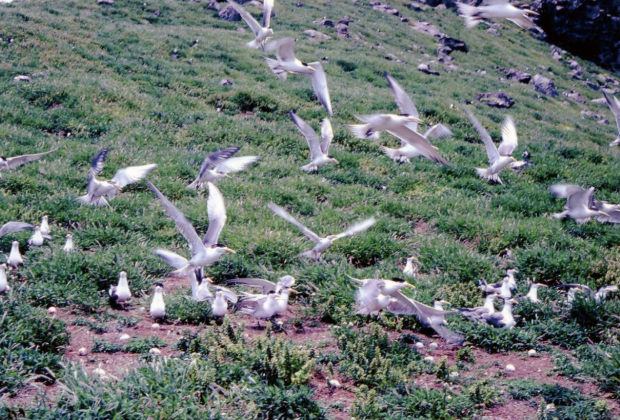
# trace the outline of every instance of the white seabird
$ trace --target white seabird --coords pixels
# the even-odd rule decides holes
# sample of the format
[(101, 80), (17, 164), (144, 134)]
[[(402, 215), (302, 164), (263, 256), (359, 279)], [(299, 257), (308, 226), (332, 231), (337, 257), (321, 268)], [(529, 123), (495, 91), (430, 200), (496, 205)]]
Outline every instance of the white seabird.
[(579, 291), (584, 293), (590, 299), (594, 299), (595, 302), (600, 303), (605, 300), (609, 292), (618, 292), (618, 286), (616, 285), (604, 286), (595, 291), (589, 287), (585, 285), (581, 284), (562, 284), (557, 286), (557, 288), (569, 288), (569, 294), (572, 290), (572, 299), (567, 299), (569, 303), (573, 301), (575, 296), (574, 292)]
[(458, 309), (459, 313), (466, 318), (476, 321), (481, 322), (486, 322), (482, 316), (488, 315), (492, 315), (496, 312), (494, 302), (498, 295), (494, 293), (491, 293), (486, 296), (484, 301), (483, 306), (472, 308), (462, 308)]
[(358, 279), (351, 276), (347, 275), (348, 278), (354, 282), (363, 286), (370, 283), (382, 283), (382, 293), (390, 296), (394, 295), (402, 289), (405, 288), (415, 289), (416, 287), (402, 279), (394, 278), (390, 280), (386, 279)]
[(7, 265), (5, 264), (0, 264), (0, 294), (6, 293), (11, 289), (8, 285), (6, 273)]
[(54, 149), (47, 152), (36, 154), (24, 155), (7, 158), (3, 156), (0, 156), (0, 178), (2, 178), (1, 171), (6, 170), (14, 169), (20, 166), (30, 162), (38, 160), (51, 153), (58, 149)]
[(533, 282), (530, 286), (530, 288), (528, 292), (525, 297), (525, 299), (526, 299), (533, 303), (540, 303), (540, 301), (538, 297), (538, 288), (541, 287), (548, 287), (547, 285)]
[(326, 117), (321, 124), (321, 140), (316, 133), (306, 122), (291, 111), (290, 115), (294, 123), (305, 138), (310, 150), (310, 163), (300, 168), (306, 172), (310, 172), (317, 171), (318, 167), (330, 163), (340, 164), (337, 160), (328, 154), (329, 148), (333, 138), (333, 133), (330, 121)]
[[(358, 308), (357, 315), (379, 315), (380, 311), (387, 308), (390, 302), (395, 299), (386, 292), (386, 284), (383, 280), (377, 279), (375, 280), (362, 282), (361, 285), (356, 294), (356, 301)], [(403, 288), (406, 284), (402, 284)]]
[[(207, 211), (209, 218), (209, 227), (202, 241), (191, 223), (151, 182), (146, 181), (148, 186), (160, 200), (165, 211), (175, 223), (178, 229), (191, 246), (191, 257), (189, 261), (180, 256), (169, 251), (159, 250), (154, 251), (166, 262), (178, 270), (172, 273), (176, 275), (187, 276), (189, 271), (213, 264), (217, 260), (226, 253), (236, 253), (231, 249), (217, 242), (227, 218), (223, 196), (217, 187), (212, 183), (207, 183), (209, 190), (209, 197), (207, 203)], [(184, 262), (180, 259), (185, 260), (183, 266), (178, 266)]]
[(132, 295), (128, 285), (127, 274), (125, 271), (121, 271), (119, 277), (118, 286), (111, 286), (109, 290), (110, 301), (113, 306), (119, 305), (123, 307), (126, 302), (130, 300)]
[(499, 183), (503, 185), (503, 183), (499, 177), (499, 173), (517, 160), (511, 155), (518, 146), (518, 140), (514, 121), (511, 117), (507, 116), (502, 125), (502, 141), (499, 148), (496, 147), (490, 135), (473, 114), (467, 107), (463, 107), (472, 124), (478, 133), (485, 146), (490, 166), (487, 168), (475, 168), (478, 175), (483, 178)]
[(31, 224), (22, 222), (8, 222), (0, 227), (0, 238), (8, 234), (22, 231), (27, 230), (34, 230), (35, 226)]
[(163, 319), (166, 314), (166, 310), (165, 303), (163, 297), (163, 288), (161, 285), (157, 285), (155, 289), (154, 295), (150, 307), (150, 316), (154, 319)]
[(13, 241), (12, 246), (7, 263), (10, 267), (16, 268), (24, 263), (23, 259), (19, 250), (19, 242), (17, 241)]
[(277, 295), (273, 290), (266, 295), (252, 295), (248, 294), (240, 299), (236, 307), (237, 311), (253, 317), (257, 320), (257, 324), (260, 328), (260, 319), (270, 319), (275, 315), (278, 308)]
[(44, 215), (41, 222), (40, 229), (42, 236), (46, 239), (52, 239), (51, 234), (51, 232), (48, 221), (48, 216)]
[(489, 315), (483, 315), (483, 319), (489, 324), (499, 328), (503, 328), (512, 329), (516, 324), (513, 314), (513, 305), (519, 303), (513, 299), (504, 299), (504, 305), (501, 312), (497, 312)]
[(108, 154), (108, 149), (106, 148), (99, 151), (93, 160), (89, 174), (88, 187), (87, 194), (78, 198), (78, 201), (89, 205), (110, 207), (104, 196), (112, 199), (127, 185), (138, 182), (147, 176), (153, 170), (158, 166), (156, 164), (152, 164), (130, 167), (119, 169), (110, 181), (100, 181), (96, 179), (96, 176), (101, 174)]
[(611, 99), (603, 89), (604, 98), (616, 120), (618, 131), (619, 133), (615, 140), (608, 145), (611, 147), (620, 145), (620, 102), (613, 94)]
[(588, 222), (591, 218), (595, 217), (604, 222), (609, 215), (601, 211), (593, 209), (593, 199), (594, 187), (591, 187), (587, 190), (577, 185), (569, 184), (555, 184), (549, 187), (550, 193), (559, 198), (567, 198), (566, 211), (559, 213), (554, 213), (553, 218), (560, 219), (567, 217), (574, 219), (576, 223), (581, 224)]
[(406, 259), (406, 264), (404, 269), (403, 270), (403, 274), (406, 276), (411, 277), (415, 277), (419, 269), (418, 264), (419, 262), (416, 257), (412, 256)]
[(213, 316), (218, 317), (224, 317), (228, 312), (228, 302), (230, 302), (234, 305), (238, 302), (238, 298), (236, 294), (229, 290), (218, 286), (214, 286), (215, 293), (215, 297), (211, 303), (211, 309)]
[(228, 0), (228, 3), (235, 9), (250, 28), (254, 34), (255, 40), (248, 42), (247, 46), (255, 49), (260, 48), (264, 49), (265, 44), (268, 38), (272, 37), (274, 32), (270, 26), (270, 19), (273, 7), (274, 7), (274, 0), (263, 0), (263, 17), (262, 26), (257, 21), (245, 8), (232, 0)]
[(72, 252), (74, 249), (73, 237), (72, 234), (67, 234), (66, 237), (66, 242), (63, 248), (63, 251), (68, 252)]
[(497, 283), (491, 284), (487, 284), (485, 280), (481, 279), (480, 282), (479, 289), (487, 293), (494, 293), (498, 295), (504, 299), (508, 299), (512, 297), (510, 282), (510, 279), (507, 275), (503, 280)]
[(42, 234), (41, 229), (39, 226), (35, 226), (35, 230), (33, 235), (27, 241), (30, 246), (42, 246), (44, 242), (44, 238)]
[(279, 279), (277, 283), (274, 283), (268, 280), (257, 278), (239, 278), (225, 281), (223, 284), (243, 284), (249, 286), (258, 287), (262, 287), (262, 293), (266, 294), (271, 291), (278, 293), (285, 288), (292, 288), (295, 283), (295, 278), (289, 275), (285, 275)]
[(204, 160), (201, 166), (198, 177), (192, 183), (187, 186), (188, 189), (199, 189), (204, 184), (211, 182), (215, 182), (224, 177), (228, 177), (228, 173), (238, 172), (243, 170), (260, 158), (257, 156), (246, 156), (233, 158), (232, 156), (240, 150), (240, 147), (230, 147), (225, 149), (214, 152), (208, 155)]
[(303, 253), (298, 256), (302, 257), (315, 259), (315, 260), (320, 263), (322, 254), (331, 246), (333, 242), (339, 239), (357, 234), (365, 231), (376, 223), (375, 219), (371, 218), (359, 223), (353, 225), (343, 232), (336, 235), (329, 235), (325, 237), (320, 237), (315, 233), (296, 220), (291, 214), (281, 207), (273, 203), (269, 203), (268, 207), (280, 217), (299, 228), (306, 237), (316, 244), (312, 250)]
[(479, 24), (484, 19), (506, 19), (514, 23), (518, 26), (524, 29), (538, 28), (527, 15), (538, 15), (538, 13), (530, 10), (517, 8), (508, 3), (508, 0), (484, 0), (482, 5), (476, 7), (465, 3), (457, 3), (457, 7), (460, 15), (465, 19), (466, 28), (472, 28)]
[(308, 75), (311, 79), (313, 90), (318, 100), (324, 107), (330, 116), (333, 115), (330, 96), (327, 84), (325, 72), (320, 62), (304, 63), (297, 59), (293, 49), (295, 42), (292, 38), (287, 38), (271, 43), (267, 47), (268, 50), (276, 50), (276, 60), (265, 58), (266, 61), (273, 73), (283, 80), (287, 80), (287, 73)]

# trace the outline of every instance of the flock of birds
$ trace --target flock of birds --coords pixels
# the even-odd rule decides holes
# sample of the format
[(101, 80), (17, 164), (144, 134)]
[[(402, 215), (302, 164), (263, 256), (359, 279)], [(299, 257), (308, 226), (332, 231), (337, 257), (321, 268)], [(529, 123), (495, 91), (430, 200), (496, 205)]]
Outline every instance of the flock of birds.
[[(192, 300), (210, 302), (214, 317), (226, 316), (232, 303), (236, 311), (250, 316), (257, 320), (268, 320), (286, 311), (296, 279), (286, 274), (275, 282), (257, 278), (232, 279), (216, 286), (204, 271), (226, 254), (236, 252), (218, 241), (227, 219), (224, 197), (214, 183), (249, 167), (258, 160), (257, 156), (234, 157), (241, 148), (230, 147), (210, 154), (203, 161), (197, 177), (187, 188), (200, 189), (206, 185), (208, 192), (207, 208), (209, 226), (203, 238), (180, 210), (151, 182), (145, 181), (192, 250), (189, 259), (166, 249), (155, 249), (154, 253), (175, 270), (169, 274), (189, 280)], [(436, 300), (433, 308), (404, 295), (401, 290), (416, 287), (402, 279), (350, 279), (360, 287), (356, 295), (357, 315), (379, 315), (383, 310), (402, 315), (415, 315), (423, 326), (431, 329), (448, 341), (457, 344), (463, 343), (463, 336), (447, 328), (446, 315), (459, 314), (468, 319), (502, 328), (513, 328), (516, 324), (513, 314), (513, 305), (517, 303), (512, 294), (516, 287), (516, 270), (510, 269), (499, 283), (491, 284), (482, 281), (479, 287), (486, 294), (483, 307), (444, 310), (448, 302)], [(383, 130), (399, 139), (402, 147), (395, 149), (382, 146), (381, 151), (396, 162), (403, 163), (420, 156), (442, 165), (450, 165), (429, 139), (452, 136), (450, 129), (441, 124), (435, 125), (422, 134), (418, 130), (422, 121), (413, 101), (395, 79), (386, 73), (392, 95), (401, 113), (397, 115), (388, 113), (358, 116), (360, 124), (349, 125), (350, 130), (356, 138), (378, 140)], [(262, 24), (258, 22), (242, 5), (227, 0), (254, 32), (254, 39), (246, 45), (266, 51), (275, 51), (276, 59), (265, 58), (267, 65), (283, 81), (289, 73), (309, 76), (316, 96), (329, 115), (333, 115), (326, 75), (320, 62), (305, 63), (295, 58), (294, 47), (295, 41), (289, 38), (267, 42), (275, 33), (269, 24), (275, 0), (264, 0)], [(464, 106), (464, 111), (482, 140), (488, 156), (488, 167), (476, 168), (476, 173), (483, 179), (502, 184), (499, 174), (506, 168), (518, 170), (530, 165), (527, 152), (521, 162), (512, 156), (518, 145), (515, 121), (507, 116), (501, 128), (502, 140), (498, 148), (491, 136), (468, 108)], [(110, 207), (109, 202), (126, 186), (143, 180), (158, 166), (150, 164), (119, 169), (111, 180), (98, 179), (110, 150), (102, 149), (95, 155), (89, 171), (87, 193), (76, 200), (86, 205)], [(576, 185), (556, 184), (549, 189), (554, 196), (567, 199), (566, 211), (556, 214), (556, 218), (570, 217), (580, 224), (594, 218), (601, 222), (620, 223), (620, 206), (593, 199), (594, 188), (585, 189)], [(353, 224), (341, 233), (320, 236), (308, 228), (282, 207), (270, 202), (268, 208), (275, 214), (299, 229), (315, 246), (298, 257), (321, 262), (323, 254), (336, 240), (365, 232), (377, 222), (372, 218)], [(324, 165), (339, 162), (328, 154), (334, 134), (329, 118), (322, 119), (320, 135), (291, 110), (290, 117), (306, 140), (310, 151), (310, 162), (300, 168), (307, 172), (314, 172)], [(525, 28), (533, 26), (527, 15), (534, 12), (515, 8), (504, 0), (487, 0), (481, 7), (457, 4), (469, 27), (473, 27), (485, 18), (506, 18)], [(0, 237), (25, 230), (35, 231), (27, 244), (32, 247), (42, 246), (51, 233), (47, 215), (43, 217), (40, 225), (10, 221), (0, 228)], [(108, 289), (112, 306), (123, 308), (132, 297), (126, 271), (121, 271), (117, 284)], [(24, 263), (17, 241), (13, 241), (10, 254), (5, 264), (0, 265), (0, 294), (10, 290), (7, 280), (7, 268), (16, 269)], [(610, 291), (617, 291), (617, 286), (608, 286), (595, 292), (579, 283), (559, 286), (568, 289), (567, 301), (572, 303), (578, 291), (597, 301), (603, 300)], [(160, 320), (166, 317), (163, 284), (156, 283), (150, 310), (151, 318)], [(46, 157), (50, 152), (6, 158), (0, 156), (0, 172)], [(605, 95), (606, 100), (620, 127), (620, 100)], [(416, 257), (409, 257), (403, 272), (406, 277), (415, 277), (418, 267)], [(260, 293), (237, 293), (225, 287), (232, 284), (261, 288)], [(532, 282), (529, 292), (522, 299), (538, 302), (538, 288), (547, 286)], [(67, 234), (63, 251), (75, 251), (72, 234)], [(494, 300), (503, 298), (503, 308), (496, 312)], [(611, 145), (620, 145), (620, 135)]]

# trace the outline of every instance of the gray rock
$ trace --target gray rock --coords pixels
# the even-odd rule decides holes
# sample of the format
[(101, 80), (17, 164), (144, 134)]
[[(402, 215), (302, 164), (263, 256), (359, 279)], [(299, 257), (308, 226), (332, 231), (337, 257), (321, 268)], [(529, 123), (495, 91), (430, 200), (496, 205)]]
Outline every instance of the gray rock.
[(476, 98), (479, 102), (484, 103), (490, 107), (505, 108), (509, 108), (513, 106), (515, 102), (513, 99), (506, 94), (502, 92), (492, 92), (488, 93), (481, 93), (476, 96)]
[(219, 11), (218, 16), (220, 18), (227, 21), (240, 21), (241, 17), (239, 13), (230, 5), (228, 5), (221, 10)]
[(417, 11), (422, 11), (422, 7), (418, 4), (414, 3), (410, 3), (408, 7), (410, 10)]
[(555, 86), (551, 80), (538, 74), (531, 79), (530, 84), (534, 85), (535, 89), (539, 92), (553, 97), (558, 97), (558, 92)]
[(609, 120), (605, 119), (601, 119), (597, 121), (597, 124), (604, 125), (608, 125), (610, 124)]
[(314, 23), (320, 26), (331, 27), (335, 27), (334, 21), (325, 17), (323, 19), (316, 21), (314, 21)]
[(571, 70), (573, 71), (569, 72), (569, 77), (570, 77), (577, 80), (582, 80), (584, 79), (580, 76), (584, 73), (580, 70)]
[(439, 75), (440, 73), (436, 71), (432, 70), (431, 71), (430, 65), (426, 63), (422, 63), (416, 68), (420, 71), (427, 74), (432, 75)]
[(233, 84), (233, 83), (230, 79), (224, 78), (225, 79), (220, 79), (222, 80), (218, 83), (222, 86), (232, 86)]
[(562, 93), (562, 95), (576, 102), (581, 103), (585, 103), (585, 100), (579, 92), (572, 91), (571, 93), (565, 92)]
[(597, 91), (600, 90), (600, 85), (597, 83), (593, 82), (589, 80), (587, 80), (586, 79), (585, 84), (592, 89)]
[(97, 4), (102, 5), (111, 5), (115, 4), (115, 1), (113, 0), (97, 0)]
[(211, 10), (218, 11), (219, 13), (220, 7), (217, 1), (216, 0), (212, 0), (208, 3), (207, 8), (207, 10)]
[(400, 14), (398, 10), (391, 7), (387, 5), (384, 5), (379, 3), (379, 4), (372, 6), (373, 10), (383, 13), (396, 16), (399, 16)]
[(467, 53), (468, 52), (468, 48), (464, 41), (460, 40), (444, 34), (442, 34), (439, 39), (438, 42), (439, 45), (442, 45), (449, 49), (449, 53), (455, 50), (460, 51)]
[(497, 29), (493, 28), (489, 28), (486, 32), (497, 37), (501, 37), (501, 34)]
[(510, 69), (508, 70), (504, 70), (504, 74), (506, 75), (508, 79), (515, 80), (521, 83), (525, 83), (525, 84), (529, 83), (532, 78), (531, 74), (520, 71), (514, 69)]
[(432, 23), (420, 21), (417, 21), (409, 25), (413, 30), (420, 33), (429, 35), (434, 36), (441, 36), (442, 34), (438, 28), (434, 25)]
[(350, 37), (349, 33), (348, 32), (348, 25), (340, 23), (335, 26), (335, 27), (337, 35), (342, 37), (346, 37), (346, 38)]
[(587, 109), (585, 109), (581, 111), (580, 114), (585, 116), (594, 118), (599, 119), (603, 117)]

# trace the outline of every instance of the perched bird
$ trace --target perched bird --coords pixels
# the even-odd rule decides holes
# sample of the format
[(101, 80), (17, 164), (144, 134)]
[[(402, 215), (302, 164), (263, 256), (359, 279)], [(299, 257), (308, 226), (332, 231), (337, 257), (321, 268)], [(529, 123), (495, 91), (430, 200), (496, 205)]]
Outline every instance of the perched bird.
[(365, 231), (376, 223), (375, 219), (371, 218), (351, 226), (345, 231), (336, 235), (329, 235), (325, 237), (320, 237), (298, 221), (283, 208), (271, 202), (268, 206), (272, 211), (285, 220), (299, 228), (306, 237), (316, 244), (312, 250), (300, 254), (300, 257), (311, 258), (315, 259), (315, 260), (320, 263), (322, 254), (331, 246), (333, 242), (339, 239), (357, 234)]
[(20, 166), (30, 162), (38, 160), (51, 153), (58, 149), (54, 149), (47, 152), (36, 154), (24, 155), (7, 158), (3, 156), (0, 156), (0, 178), (2, 178), (1, 171), (6, 170), (14, 169)]
[(154, 296), (150, 306), (150, 316), (154, 319), (162, 319), (165, 317), (166, 313), (165, 303), (163, 297), (163, 287), (161, 283), (157, 283), (155, 290)]
[(235, 293), (227, 289), (215, 286), (214, 291), (215, 289), (215, 297), (212, 301), (211, 308), (213, 316), (218, 317), (222, 317), (226, 315), (228, 311), (228, 301), (235, 305), (238, 301), (238, 297)]
[(8, 285), (6, 273), (7, 265), (5, 264), (0, 264), (0, 294), (3, 294), (9, 291), (10, 287)]
[(504, 299), (504, 305), (501, 312), (496, 312), (492, 314), (488, 315), (483, 315), (482, 318), (489, 324), (499, 328), (503, 328), (512, 329), (516, 324), (513, 314), (513, 305), (519, 303), (513, 299)]
[(478, 175), (483, 178), (499, 183), (503, 185), (503, 183), (499, 177), (499, 173), (517, 160), (511, 155), (518, 146), (518, 140), (514, 121), (510, 116), (506, 117), (502, 126), (502, 141), (499, 148), (496, 147), (490, 135), (468, 108), (464, 107), (465, 112), (476, 130), (485, 146), (489, 161), (490, 166), (487, 168), (475, 168)]
[(191, 257), (189, 261), (178, 255), (166, 250), (158, 250), (154, 252), (170, 265), (177, 269), (172, 275), (187, 276), (189, 271), (213, 264), (217, 260), (226, 253), (236, 253), (231, 249), (217, 242), (227, 218), (223, 196), (217, 187), (211, 183), (207, 183), (209, 190), (209, 197), (207, 203), (207, 211), (209, 218), (209, 226), (203, 241), (199, 237), (190, 221), (150, 182), (146, 181), (148, 186), (160, 200), (165, 211), (175, 223), (178, 229), (191, 246)]
[(28, 243), (31, 246), (42, 246), (44, 242), (44, 238), (42, 234), (41, 229), (39, 226), (35, 226), (35, 231), (33, 235), (29, 238)]
[(509, 269), (506, 271), (506, 275), (502, 281), (493, 284), (489, 285), (492, 288), (497, 289), (501, 289), (503, 280), (505, 279), (507, 280), (509, 289), (512, 290), (516, 289), (517, 284), (516, 283), (515, 274), (519, 272), (517, 269)]
[(323, 68), (320, 62), (316, 62), (306, 63), (302, 62), (295, 57), (294, 48), (295, 41), (289, 37), (284, 39), (268, 44), (266, 50), (276, 50), (276, 60), (265, 58), (266, 61), (273, 73), (283, 80), (287, 80), (287, 73), (308, 75), (311, 79), (313, 90), (317, 98), (331, 117), (333, 115), (330, 96), (327, 84), (326, 76)]
[(73, 238), (72, 234), (67, 234), (66, 237), (66, 242), (63, 248), (63, 251), (68, 252), (72, 252), (74, 249), (74, 245)]
[(8, 222), (0, 227), (0, 238), (8, 234), (22, 231), (27, 230), (34, 230), (35, 226), (31, 224), (27, 223), (19, 222)]
[(48, 222), (48, 216), (44, 215), (41, 222), (40, 229), (43, 238), (48, 239), (52, 239), (51, 234), (50, 228)]
[[(616, 285), (604, 286), (595, 291), (585, 285), (579, 284), (562, 284), (555, 287), (560, 288), (569, 288), (569, 292), (571, 291), (578, 292), (576, 291), (583, 292), (590, 299), (594, 299), (595, 302), (599, 303), (603, 302), (606, 298), (609, 292), (618, 292), (618, 286)], [(573, 299), (568, 301), (571, 302), (574, 298), (574, 292), (572, 295)]]
[(256, 319), (258, 327), (260, 327), (260, 319), (271, 319), (275, 314), (278, 308), (277, 295), (273, 290), (264, 295), (247, 295), (239, 300), (236, 307), (236, 311), (249, 315)]
[(415, 277), (419, 269), (418, 264), (419, 262), (416, 257), (412, 256), (407, 258), (405, 267), (403, 270), (403, 274), (406, 276), (411, 277)]
[(227, 2), (239, 13), (241, 17), (251, 29), (255, 36), (255, 40), (251, 41), (247, 43), (248, 47), (256, 49), (261, 47), (264, 51), (265, 44), (268, 38), (272, 36), (274, 32), (270, 26), (270, 19), (273, 7), (274, 7), (274, 0), (263, 0), (263, 18), (262, 27), (256, 20), (244, 7), (231, 0)]
[(604, 97), (610, 109), (616, 120), (617, 126), (619, 133), (615, 140), (608, 145), (611, 147), (615, 146), (620, 145), (620, 102), (613, 94), (611, 99), (603, 89)]
[(530, 288), (528, 292), (525, 297), (525, 299), (526, 299), (533, 303), (539, 303), (540, 301), (538, 297), (538, 288), (541, 287), (548, 287), (547, 285), (533, 282), (530, 286)]
[(340, 164), (337, 160), (328, 154), (329, 148), (333, 138), (333, 133), (331, 123), (327, 118), (323, 119), (321, 126), (321, 140), (316, 133), (306, 122), (291, 111), (290, 115), (294, 123), (305, 138), (310, 150), (310, 163), (300, 168), (307, 172), (317, 171), (318, 167), (330, 163)]
[(465, 20), (466, 28), (472, 28), (479, 24), (484, 19), (506, 19), (514, 23), (518, 26), (524, 29), (538, 28), (527, 15), (538, 15), (538, 13), (530, 10), (517, 8), (508, 3), (508, 0), (484, 0), (482, 5), (476, 7), (465, 3), (457, 3), (457, 7), (460, 14)]
[(187, 189), (200, 189), (203, 184), (210, 182), (215, 182), (224, 177), (228, 177), (228, 173), (238, 172), (243, 170), (260, 158), (257, 156), (246, 156), (233, 158), (232, 156), (240, 150), (240, 147), (229, 147), (229, 148), (217, 151), (210, 154), (205, 158), (201, 166), (198, 177), (192, 183), (188, 185)]
[(457, 311), (464, 317), (474, 321), (482, 322), (486, 322), (482, 316), (494, 314), (496, 312), (495, 309), (494, 302), (498, 295), (494, 293), (491, 293), (486, 296), (484, 301), (483, 306), (472, 308), (461, 308)]
[(110, 302), (113, 306), (120, 306), (124, 307), (124, 304), (131, 299), (131, 292), (129, 288), (127, 278), (127, 274), (125, 271), (121, 271), (120, 274), (118, 284), (117, 286), (111, 286), (109, 290)]
[(24, 263), (23, 259), (19, 250), (19, 242), (17, 241), (13, 241), (12, 246), (7, 263), (10, 267), (16, 268)]
[(108, 149), (106, 148), (98, 152), (92, 162), (91, 168), (89, 171), (89, 177), (87, 194), (78, 198), (78, 201), (89, 205), (110, 207), (104, 196), (112, 199), (127, 185), (135, 183), (146, 177), (157, 165), (151, 164), (140, 166), (129, 167), (118, 170), (114, 176), (110, 181), (100, 181), (96, 179), (96, 176), (101, 174), (108, 154)]
[(494, 293), (505, 299), (508, 299), (512, 297), (511, 289), (510, 284), (510, 279), (507, 275), (501, 282), (493, 284), (487, 284), (485, 280), (481, 279), (480, 283), (478, 288), (486, 293)]
[(553, 218), (560, 219), (567, 217), (574, 219), (576, 223), (581, 224), (588, 222), (591, 218), (595, 217), (604, 221), (609, 215), (601, 211), (593, 209), (593, 199), (594, 187), (591, 187), (587, 190), (579, 186), (570, 184), (555, 184), (549, 187), (550, 193), (559, 198), (567, 198), (566, 211), (559, 213), (554, 213)]

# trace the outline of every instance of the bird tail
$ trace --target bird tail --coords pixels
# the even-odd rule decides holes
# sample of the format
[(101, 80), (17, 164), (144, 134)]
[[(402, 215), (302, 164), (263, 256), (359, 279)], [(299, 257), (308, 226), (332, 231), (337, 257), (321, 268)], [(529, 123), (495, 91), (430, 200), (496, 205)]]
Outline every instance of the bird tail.
[(250, 48), (257, 49), (262, 47), (263, 42), (257, 39), (254, 40), (249, 42), (246, 45)]
[(568, 216), (568, 211), (563, 211), (565, 212), (558, 213), (554, 213), (552, 216), (553, 218), (558, 219), (562, 219)]
[(301, 167), (302, 170), (309, 173), (312, 172), (316, 171), (318, 169), (317, 166), (311, 163)]
[(105, 197), (101, 196), (96, 198), (89, 194), (87, 194), (76, 199), (82, 203), (90, 205), (106, 207), (110, 207), (108, 202), (106, 201)]
[(350, 130), (354, 135), (354, 136), (358, 138), (363, 139), (380, 140), (380, 132), (375, 132), (371, 129), (369, 124), (352, 124), (348, 126)]
[(285, 80), (287, 79), (287, 75), (286, 71), (281, 69), (280, 67), (280, 63), (276, 60), (275, 60), (265, 57), (265, 60), (268, 65), (274, 74), (276, 74), (280, 79)]
[(196, 190), (200, 189), (201, 185), (201, 183), (199, 179), (197, 179), (194, 181), (185, 188), (189, 189), (193, 189)]
[(464, 3), (457, 3), (457, 7), (460, 14), (465, 20), (466, 28), (472, 28), (478, 25), (482, 20), (477, 16), (478, 12), (478, 8), (474, 6)]
[(481, 177), (494, 182), (499, 183), (503, 185), (503, 183), (499, 177), (498, 173), (494, 174), (491, 169), (492, 168), (475, 168), (477, 174)]
[(191, 265), (188, 264), (170, 273), (170, 276), (175, 277), (186, 277), (188, 276), (191, 269), (192, 269)]
[(381, 146), (380, 149), (383, 152), (389, 157), (393, 160), (397, 162), (401, 162), (403, 161), (403, 157), (399, 150), (398, 149), (394, 149), (383, 146)]

